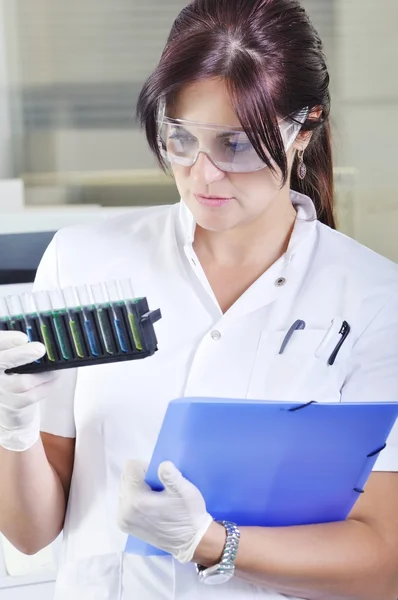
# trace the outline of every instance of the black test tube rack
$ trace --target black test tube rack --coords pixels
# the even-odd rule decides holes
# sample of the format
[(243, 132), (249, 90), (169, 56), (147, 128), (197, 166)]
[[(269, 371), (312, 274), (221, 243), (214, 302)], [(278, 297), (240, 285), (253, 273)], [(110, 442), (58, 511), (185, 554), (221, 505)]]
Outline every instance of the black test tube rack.
[[(46, 345), (47, 351), (43, 358), (33, 363), (7, 370), (7, 373), (28, 374), (131, 360), (142, 359), (153, 355), (158, 350), (158, 345), (154, 325), (161, 317), (161, 310), (150, 311), (146, 297), (129, 301), (131, 316), (123, 303), (118, 302), (102, 306), (101, 323), (98, 314), (98, 308), (92, 306), (75, 309), (68, 312), (56, 311), (38, 314), (27, 315), (30, 328), (30, 341), (38, 341)], [(0, 319), (0, 330), (17, 330), (27, 334), (25, 317), (13, 315), (9, 318)], [(87, 316), (91, 324), (91, 337), (88, 336), (85, 320)], [(104, 324), (107, 328), (108, 340), (104, 339), (103, 332)], [(116, 328), (113, 310), (117, 310), (118, 320)], [(63, 344), (59, 343), (61, 327), (63, 334)], [(43, 323), (46, 327), (46, 336), (43, 335)], [(95, 343), (96, 355), (91, 351)], [(71, 315), (73, 319), (73, 330), (71, 326)], [(55, 322), (54, 314), (59, 319)], [(76, 338), (80, 343), (76, 346)]]

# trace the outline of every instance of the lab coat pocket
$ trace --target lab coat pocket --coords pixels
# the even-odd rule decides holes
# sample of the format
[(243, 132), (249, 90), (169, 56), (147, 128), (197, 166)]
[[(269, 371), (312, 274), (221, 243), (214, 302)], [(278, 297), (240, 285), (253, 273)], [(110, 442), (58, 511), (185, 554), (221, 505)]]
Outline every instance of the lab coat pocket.
[(328, 329), (313, 329), (308, 328), (301, 330), (296, 330), (291, 337), (282, 353), (279, 352), (288, 331), (263, 332), (260, 340), (250, 383), (248, 397), (254, 399), (289, 401), (340, 401), (340, 381), (341, 369), (337, 366), (329, 366), (327, 352), (318, 352), (328, 333)]

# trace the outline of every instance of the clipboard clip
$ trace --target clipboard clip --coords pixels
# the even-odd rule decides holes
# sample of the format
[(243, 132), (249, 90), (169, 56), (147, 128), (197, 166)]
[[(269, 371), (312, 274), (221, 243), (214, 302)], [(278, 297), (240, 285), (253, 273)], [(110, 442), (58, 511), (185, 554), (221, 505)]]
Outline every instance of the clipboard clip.
[[(371, 458), (379, 454), (387, 447), (387, 443), (386, 443), (372, 452), (370, 452), (367, 456), (367, 458)], [(363, 494), (364, 493), (364, 489), (356, 487), (352, 489), (354, 490), (353, 491), (359, 494)]]
[(318, 402), (316, 401), (310, 401), (307, 403), (298, 405), (298, 406), (288, 409), (289, 412), (296, 412), (305, 408), (313, 404), (315, 404)]

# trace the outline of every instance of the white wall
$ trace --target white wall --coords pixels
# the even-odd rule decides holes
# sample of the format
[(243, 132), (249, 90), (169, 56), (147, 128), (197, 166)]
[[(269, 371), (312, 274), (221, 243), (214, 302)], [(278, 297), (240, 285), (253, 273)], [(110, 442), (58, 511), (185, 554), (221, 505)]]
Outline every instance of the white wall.
[(11, 176), (12, 170), (11, 141), (10, 109), (9, 102), (8, 76), (6, 54), (5, 26), (4, 9), (4, 0), (0, 0), (0, 178), (6, 178)]
[(397, 166), (398, 152), (397, 148), (398, 132), (398, 40), (396, 30), (398, 19), (398, 0), (336, 0), (336, 29), (338, 33), (335, 50), (336, 70), (336, 107), (338, 127), (341, 137), (338, 143), (338, 151), (341, 164), (356, 168), (358, 172), (357, 200), (358, 204), (358, 240), (398, 262), (398, 243), (396, 239), (398, 228), (398, 191)]

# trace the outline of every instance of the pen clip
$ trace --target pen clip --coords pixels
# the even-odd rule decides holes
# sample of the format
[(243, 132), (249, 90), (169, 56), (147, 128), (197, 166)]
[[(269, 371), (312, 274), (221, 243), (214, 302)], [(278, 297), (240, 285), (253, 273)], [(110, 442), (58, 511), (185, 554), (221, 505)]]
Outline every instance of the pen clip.
[(341, 316), (335, 316), (332, 320), (330, 325), (323, 339), (315, 351), (315, 358), (328, 357), (334, 348), (337, 343), (340, 339), (339, 333), (343, 319)]
[(350, 332), (351, 328), (347, 321), (344, 320), (340, 329), (339, 333), (341, 336), (341, 338), (330, 356), (328, 362), (329, 365), (333, 365), (340, 350)]
[(306, 325), (305, 321), (301, 320), (296, 320), (290, 328), (285, 336), (280, 349), (279, 352), (280, 356), (285, 351), (286, 347), (288, 344), (295, 331), (305, 329)]

